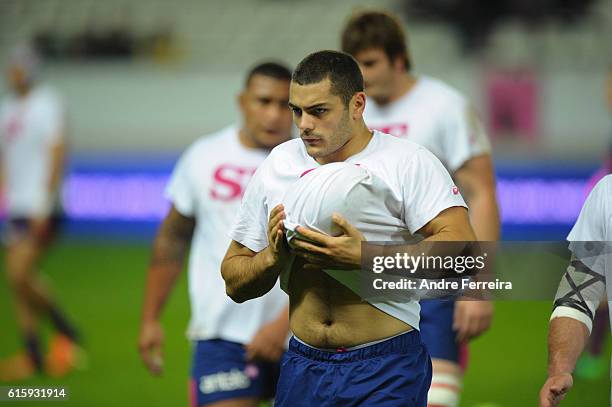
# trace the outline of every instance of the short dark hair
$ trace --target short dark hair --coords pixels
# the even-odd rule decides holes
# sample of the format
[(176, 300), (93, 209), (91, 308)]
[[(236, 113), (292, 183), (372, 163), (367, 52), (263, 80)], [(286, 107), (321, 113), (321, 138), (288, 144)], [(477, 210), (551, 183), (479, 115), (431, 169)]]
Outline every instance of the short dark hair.
[(291, 70), (285, 65), (279, 62), (271, 61), (264, 61), (252, 67), (248, 72), (245, 79), (245, 88), (248, 87), (253, 77), (257, 75), (260, 75), (280, 80), (286, 80), (288, 83), (291, 79)]
[(343, 52), (328, 50), (324, 50), (312, 53), (304, 58), (298, 65), (294, 71), (292, 77), (292, 81), (300, 85), (307, 85), (317, 83), (329, 78), (331, 85), (331, 93), (340, 97), (347, 106), (355, 93), (364, 91), (364, 83), (362, 74), (358, 64), (353, 57)]
[(399, 20), (391, 14), (383, 11), (366, 11), (352, 15), (346, 24), (342, 34), (341, 42), (342, 50), (352, 55), (356, 55), (359, 52), (374, 48), (381, 48), (385, 53), (390, 61), (394, 61), (397, 57), (402, 57), (406, 71), (412, 70), (412, 62), (409, 55), (406, 39), (406, 35)]

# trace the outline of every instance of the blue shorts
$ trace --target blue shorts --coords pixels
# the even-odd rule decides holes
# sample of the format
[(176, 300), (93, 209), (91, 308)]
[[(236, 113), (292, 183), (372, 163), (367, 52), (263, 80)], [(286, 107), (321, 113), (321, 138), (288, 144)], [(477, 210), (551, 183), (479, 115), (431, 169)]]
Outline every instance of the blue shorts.
[(355, 350), (332, 352), (313, 348), (292, 338), (281, 365), (281, 373), (277, 389), (275, 407), (375, 406), (386, 407), (425, 407), (427, 403), (427, 395), (431, 382), (432, 369), (430, 358), (417, 330), (407, 333), (376, 344)]
[[(9, 217), (6, 222), (2, 231), (3, 234), (2, 238), (8, 243), (16, 242), (24, 239), (34, 237), (31, 225), (32, 218), (22, 217)], [(64, 219), (61, 214), (53, 214), (49, 216), (49, 222), (46, 229), (43, 232), (43, 234), (37, 237), (41, 239), (39, 243), (44, 247), (48, 246), (54, 242), (63, 223)]]
[(270, 399), (274, 396), (279, 370), (279, 363), (254, 363), (245, 361), (245, 352), (243, 344), (217, 339), (194, 342), (194, 346), (191, 377), (190, 382), (190, 406), (199, 406), (223, 400), (247, 397), (251, 398)]
[(420, 301), (421, 309), (419, 326), (422, 339), (433, 359), (442, 359), (454, 362), (459, 364), (459, 351), (460, 345), (456, 340), (456, 333), (453, 329), (455, 300), (433, 299)]

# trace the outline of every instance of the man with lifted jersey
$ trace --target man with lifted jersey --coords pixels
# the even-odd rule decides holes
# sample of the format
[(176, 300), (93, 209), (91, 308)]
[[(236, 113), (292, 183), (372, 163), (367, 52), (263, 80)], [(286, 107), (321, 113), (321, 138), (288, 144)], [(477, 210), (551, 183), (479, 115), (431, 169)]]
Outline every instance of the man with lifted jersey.
[[(292, 251), (286, 245), (284, 220), (288, 216), (282, 203), (286, 193), (300, 180), (325, 169), (326, 164), (342, 162), (358, 164), (382, 182), (379, 199), (369, 199), (372, 205), (385, 205), (386, 218), (392, 218), (396, 227), (431, 240), (473, 240), (474, 236), (463, 200), (456, 190), (448, 173), (437, 159), (422, 146), (367, 129), (362, 116), (366, 103), (361, 72), (356, 61), (347, 54), (334, 51), (319, 51), (304, 58), (293, 73), (290, 91), (290, 105), (301, 139), (289, 141), (275, 148), (259, 168), (247, 190), (222, 267), (222, 272), (228, 294), (238, 302), (260, 297), (274, 287), (280, 275), (291, 266), (286, 287), (290, 302), (290, 326), (294, 335), (282, 364), (276, 399), (276, 406), (345, 406), (372, 405), (425, 407), (431, 374), (430, 360), (418, 334), (419, 304), (413, 300), (394, 312), (363, 300), (359, 295), (329, 275), (324, 269), (361, 269), (361, 241), (368, 237), (342, 216), (334, 215), (333, 220), (342, 235), (334, 236), (297, 225), (295, 231), (303, 237), (292, 239)], [(309, 205), (326, 205), (325, 201), (307, 200)], [(358, 201), (350, 204), (365, 206), (365, 202)]]

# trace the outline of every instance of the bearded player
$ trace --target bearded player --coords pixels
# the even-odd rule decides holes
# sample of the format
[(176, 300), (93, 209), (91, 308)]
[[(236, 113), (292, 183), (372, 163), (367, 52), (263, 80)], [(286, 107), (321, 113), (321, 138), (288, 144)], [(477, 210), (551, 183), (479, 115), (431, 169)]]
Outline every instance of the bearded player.
[[(470, 209), (470, 219), (478, 240), (494, 241), (499, 239), (499, 216), (495, 193), (495, 179), (488, 140), (476, 113), (465, 98), (457, 91), (441, 81), (427, 76), (417, 76), (412, 71), (412, 61), (406, 44), (404, 31), (396, 18), (384, 12), (370, 11), (351, 16), (342, 33), (342, 49), (356, 58), (363, 73), (368, 100), (363, 118), (368, 127), (421, 144), (434, 153), (446, 167), (459, 187)], [(460, 345), (484, 332), (490, 326), (493, 310), (491, 303), (482, 301), (449, 301), (431, 300), (422, 302), (421, 317), (421, 335), (431, 354), (433, 365), (433, 379), (428, 401), (430, 406), (458, 406), (461, 387), (463, 358), (466, 348)]]
[(239, 101), (243, 122), (197, 140), (182, 156), (177, 164), (167, 189), (167, 195), (172, 205), (157, 234), (148, 275), (139, 345), (142, 358), (151, 373), (161, 374), (163, 361), (162, 356), (163, 332), (159, 316), (181, 270), (191, 241), (189, 264), (189, 286), (192, 314), (187, 335), (193, 343), (192, 375), (190, 385), (191, 406), (251, 407), (274, 395), (278, 371), (277, 363), (284, 351), (288, 329), (287, 298), (279, 289), (274, 289), (267, 295), (245, 304), (236, 304), (226, 294), (219, 267), (229, 242), (228, 232), (239, 209), (243, 192), (256, 169), (266, 157), (270, 149), (291, 138), (291, 114), (288, 107), (290, 71), (280, 64), (269, 62), (256, 65), (248, 74)]

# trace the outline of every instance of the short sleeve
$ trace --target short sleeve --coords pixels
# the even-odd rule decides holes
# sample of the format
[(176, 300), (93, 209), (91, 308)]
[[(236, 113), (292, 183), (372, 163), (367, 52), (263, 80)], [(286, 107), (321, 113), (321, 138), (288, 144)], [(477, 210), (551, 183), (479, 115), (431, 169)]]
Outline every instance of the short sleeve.
[(449, 171), (454, 172), (460, 168), (464, 163), (474, 157), (484, 154), (490, 153), (491, 148), (486, 132), (479, 116), (475, 108), (463, 100), (450, 106), (452, 107), (444, 110), (444, 121), (442, 133), (442, 145), (445, 151), (445, 161), (448, 166)]
[(611, 245), (607, 236), (606, 228), (609, 221), (608, 217), (612, 216), (609, 212), (607, 206), (612, 192), (610, 187), (612, 182), (612, 176), (609, 175), (598, 182), (587, 198), (582, 208), (578, 219), (567, 238), (570, 242), (568, 247), (574, 256), (592, 271), (602, 275), (608, 275), (610, 271), (610, 261)]
[(195, 217), (197, 205), (196, 198), (197, 195), (192, 182), (190, 173), (192, 157), (192, 150), (187, 150), (179, 159), (173, 171), (165, 191), (165, 197), (172, 202), (177, 211), (184, 216), (191, 217)]
[(403, 214), (404, 220), (411, 233), (415, 233), (445, 209), (456, 206), (467, 207), (458, 189), (454, 184), (448, 172), (437, 158), (429, 151), (421, 147), (415, 153), (406, 166), (402, 175), (402, 190), (404, 205)]
[(243, 196), (240, 209), (230, 233), (230, 238), (255, 252), (260, 252), (268, 246), (267, 228), (268, 224), (268, 207), (264, 188), (265, 184), (265, 178), (268, 171), (267, 167), (270, 157), (270, 155), (259, 167), (251, 179)]
[(577, 221), (567, 237), (567, 241), (605, 241), (606, 231), (606, 200), (610, 199), (612, 191), (609, 190), (612, 182), (612, 176), (606, 176), (597, 183), (587, 198), (582, 208)]

